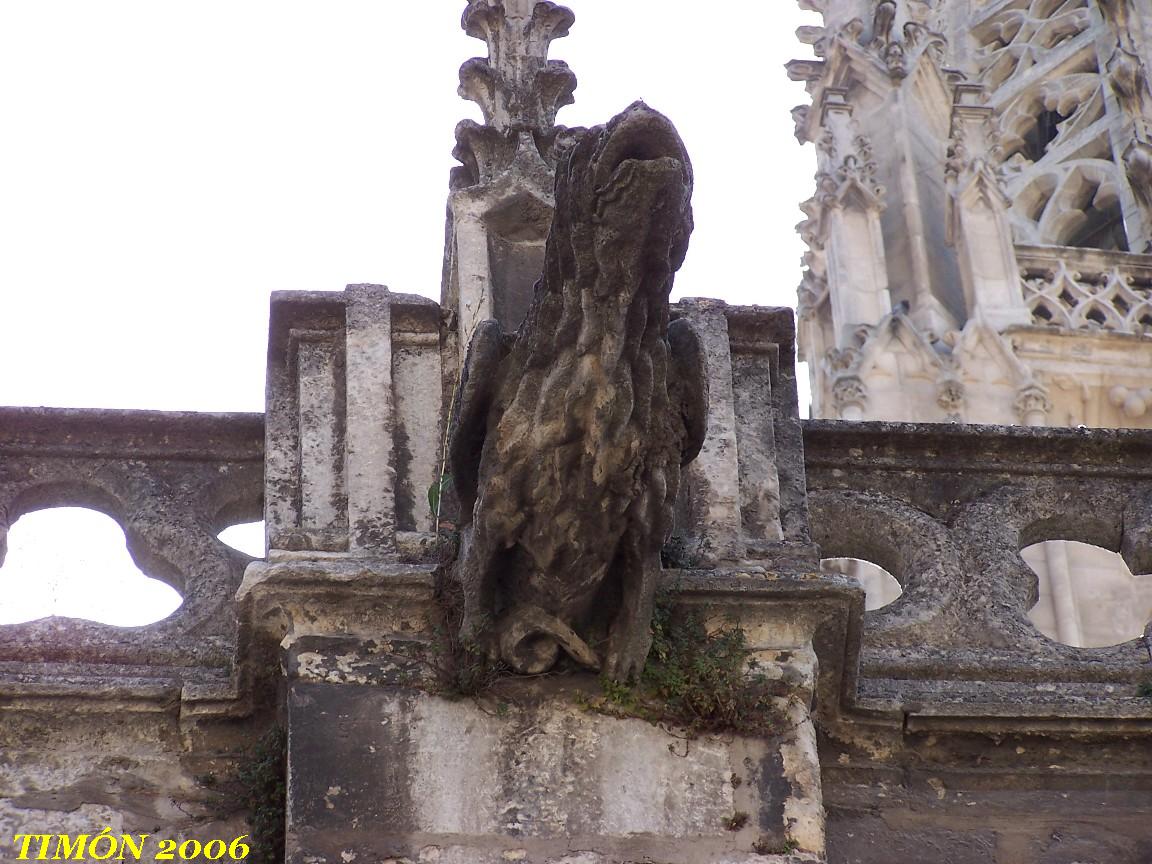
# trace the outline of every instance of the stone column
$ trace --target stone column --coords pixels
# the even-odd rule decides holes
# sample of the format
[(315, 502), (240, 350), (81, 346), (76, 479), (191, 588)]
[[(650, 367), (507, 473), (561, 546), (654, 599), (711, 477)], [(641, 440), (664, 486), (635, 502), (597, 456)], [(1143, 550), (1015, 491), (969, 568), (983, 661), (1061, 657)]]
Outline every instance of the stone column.
[(452, 209), (455, 232), (455, 252), (454, 261), (457, 268), (458, 289), (458, 303), (456, 309), (462, 339), (467, 340), (477, 323), (493, 318), (490, 264), (487, 233), (483, 220), (484, 203), (465, 193), (458, 193), (452, 196), (450, 205)]
[(1067, 545), (1066, 541), (1048, 541), (1044, 546), (1044, 555), (1058, 638), (1063, 643), (1074, 646), (1082, 646), (1083, 639), (1075, 595), (1071, 579)]
[(685, 471), (681, 496), (682, 514), (676, 529), (688, 542), (688, 561), (713, 566), (719, 561), (739, 559), (742, 555), (741, 532), (741, 490), (732, 359), (725, 302), (687, 297), (678, 304), (682, 316), (691, 322), (705, 352), (709, 390), (707, 434), (701, 452)]
[(391, 548), (395, 530), (395, 505), (394, 402), (392, 384), (391, 310), (387, 289), (382, 286), (354, 285), (347, 288), (346, 331), (346, 416), (345, 463), (348, 505), (349, 551), (361, 553), (379, 552)]

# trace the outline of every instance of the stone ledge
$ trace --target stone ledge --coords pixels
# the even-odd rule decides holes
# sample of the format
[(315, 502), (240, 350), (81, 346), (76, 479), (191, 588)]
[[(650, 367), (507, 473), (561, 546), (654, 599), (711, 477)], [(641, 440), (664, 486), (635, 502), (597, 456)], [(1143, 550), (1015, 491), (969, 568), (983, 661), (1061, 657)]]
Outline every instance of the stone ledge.
[(26, 407), (0, 407), (0, 456), (10, 458), (19, 455), (77, 455), (89, 458), (105, 457), (139, 459), (246, 461), (263, 462), (264, 430), (263, 415), (255, 413), (216, 413)]
[[(1152, 476), (1152, 430), (997, 426), (944, 423), (853, 422), (802, 420), (806, 464), (810, 475), (816, 470), (862, 471), (877, 470), (888, 472), (913, 468), (931, 472), (1003, 472), (1009, 474), (1087, 474), (1143, 478)], [(866, 474), (855, 476), (855, 487), (868, 482)]]
[(14, 711), (96, 713), (179, 713), (183, 716), (238, 716), (246, 714), (250, 706), (245, 693), (234, 677), (196, 668), (122, 666), (101, 666), (97, 664), (18, 664), (0, 663), (0, 712)]

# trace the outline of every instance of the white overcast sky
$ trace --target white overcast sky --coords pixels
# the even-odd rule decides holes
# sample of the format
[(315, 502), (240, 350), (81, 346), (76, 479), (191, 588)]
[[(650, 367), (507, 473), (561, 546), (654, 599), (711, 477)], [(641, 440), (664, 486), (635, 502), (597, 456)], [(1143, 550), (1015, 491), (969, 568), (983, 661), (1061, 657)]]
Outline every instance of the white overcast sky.
[[(340, 290), (349, 282), (378, 282), (400, 291), (439, 297), (445, 202), (455, 123), (480, 111), (456, 95), (458, 67), (486, 49), (458, 29), (463, 0), (2, 0), (0, 21), (0, 404), (222, 411), (263, 411), (268, 294), (275, 290)], [(571, 126), (601, 123), (639, 97), (672, 118), (688, 146), (696, 172), (696, 231), (675, 294), (720, 297), (730, 302), (794, 306), (803, 247), (793, 228), (813, 187), (813, 149), (796, 144), (789, 111), (806, 100), (802, 87), (787, 80), (782, 64), (809, 51), (795, 40), (795, 27), (819, 22), (787, 0), (730, 0), (708, 4), (683, 0), (568, 0), (577, 17), (571, 36), (554, 42), (551, 56), (567, 61), (580, 79), (575, 104), (562, 110), (558, 121)], [(15, 578), (6, 565), (0, 583)]]

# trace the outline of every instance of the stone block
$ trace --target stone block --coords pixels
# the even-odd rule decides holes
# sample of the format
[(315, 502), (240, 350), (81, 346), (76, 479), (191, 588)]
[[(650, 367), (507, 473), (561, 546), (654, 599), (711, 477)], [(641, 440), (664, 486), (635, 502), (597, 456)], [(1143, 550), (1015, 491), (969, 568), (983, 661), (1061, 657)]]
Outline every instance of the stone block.
[(771, 862), (754, 851), (793, 838), (810, 848), (823, 842), (819, 805), (805, 813), (795, 807), (798, 774), (792, 728), (760, 739), (708, 735), (691, 740), (647, 721), (590, 713), (557, 688), (519, 687), (505, 698), (451, 700), (417, 690), (296, 680), (289, 691), (289, 864), (339, 864), (360, 860), (492, 862), (691, 862)]

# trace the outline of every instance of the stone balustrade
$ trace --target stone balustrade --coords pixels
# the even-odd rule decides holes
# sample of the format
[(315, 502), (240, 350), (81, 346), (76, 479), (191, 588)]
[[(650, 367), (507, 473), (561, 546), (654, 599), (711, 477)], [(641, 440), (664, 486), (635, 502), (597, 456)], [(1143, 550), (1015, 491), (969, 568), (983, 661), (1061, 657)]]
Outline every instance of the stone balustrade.
[(1101, 330), (1138, 335), (1152, 333), (1152, 256), (1065, 247), (1041, 247), (1017, 246), (1017, 253), (1025, 302), (1035, 324), (1077, 330)]
[[(453, 363), (444, 361), (437, 306), (359, 285), (345, 293), (281, 296), (273, 306), (268, 462), (260, 416), (37, 409), (0, 409), (0, 500), (11, 522), (31, 510), (72, 504), (101, 510), (122, 525), (140, 568), (181, 590), (185, 604), (166, 621), (130, 630), (62, 618), (0, 628), (0, 693), (13, 731), (47, 716), (75, 754), (130, 748), (133, 734), (169, 735), (176, 718), (192, 736), (184, 746), (165, 739), (156, 762), (111, 772), (126, 783), (144, 779), (200, 819), (207, 801), (196, 780), (215, 758), (197, 735), (230, 747), (281, 703), (289, 729), (289, 860), (337, 860), (347, 850), (500, 848), (538, 860), (561, 860), (567, 825), (544, 817), (590, 807), (611, 815), (580, 824), (581, 843), (622, 856), (636, 831), (659, 830), (652, 849), (683, 849), (744, 861), (755, 843), (798, 844), (814, 862), (865, 827), (853, 808), (885, 771), (905, 770), (925, 738), (941, 735), (949, 766), (961, 763), (965, 736), (1043, 735), (1094, 784), (1100, 771), (1121, 771), (1127, 737), (1152, 727), (1152, 709), (1139, 693), (1151, 667), (1140, 640), (1105, 648), (1073, 648), (1042, 636), (1028, 618), (1038, 585), (1019, 550), (1047, 539), (1080, 540), (1118, 551), (1136, 574), (1152, 566), (1152, 432), (797, 421), (789, 317), (780, 312), (686, 299), (673, 312), (694, 321), (708, 354), (711, 402), (702, 473), (685, 485), (679, 554), (700, 547), (714, 554), (666, 562), (665, 589), (715, 623), (739, 623), (763, 668), (788, 685), (780, 703), (791, 719), (766, 740), (722, 737), (694, 745), (690, 762), (668, 749), (657, 726), (584, 714), (577, 699), (527, 678), (506, 682), (514, 713), (493, 719), (484, 707), (445, 700), (427, 678), (443, 631), (436, 580), (450, 537), (437, 541), (420, 487), (431, 477)], [(39, 788), (65, 801), (93, 799), (127, 814), (137, 805), (110, 786), (93, 798), (68, 770), (28, 751), (18, 758), (37, 773), (0, 802), (18, 825), (57, 821)], [(598, 766), (583, 785), (538, 794), (531, 772), (569, 770), (548, 761), (505, 770), (501, 761), (529, 723), (539, 724), (541, 753), (578, 735), (578, 758)], [(622, 810), (613, 765), (602, 743), (625, 734), (676, 781), (661, 805), (640, 785), (643, 807)], [(864, 558), (890, 570), (904, 588), (893, 604), (865, 614), (862, 589), (847, 577), (819, 573), (819, 556)], [(259, 517), (262, 494), (277, 496), (268, 511), (269, 559), (254, 562), (215, 539), (223, 526)], [(511, 790), (484, 820), (461, 821), (450, 808), (457, 788), (475, 796), (495, 781)], [(448, 755), (469, 728), (488, 730), (457, 783), (436, 785)], [(139, 718), (100, 738), (82, 733), (63, 708), (83, 704), (86, 716)], [(349, 832), (345, 816), (371, 812), (381, 789), (411, 798)], [(384, 535), (357, 534), (354, 500), (364, 515), (387, 514)], [(749, 763), (762, 778), (755, 790), (723, 784)], [(511, 801), (525, 807), (521, 834), (496, 818)], [(1083, 759), (1068, 742), (1089, 730), (1101, 747)], [(724, 792), (711, 806), (696, 808), (696, 780)], [(760, 814), (739, 832), (723, 827), (741, 809)], [(163, 777), (164, 760), (190, 759), (178, 781)], [(157, 802), (147, 803), (148, 819), (177, 826)], [(999, 766), (995, 783), (1018, 783), (1011, 766)], [(367, 483), (358, 487), (352, 473), (363, 456)], [(1124, 783), (1140, 784), (1139, 772), (1123, 768)], [(334, 508), (329, 523), (319, 520), (320, 504)], [(374, 489), (389, 506), (372, 511)], [(860, 757), (866, 744), (888, 755)], [(335, 811), (323, 802), (340, 787)], [(1143, 807), (1140, 790), (1124, 800)]]
[(1106, 718), (1117, 727), (1152, 725), (1147, 700), (1138, 696), (1138, 685), (1149, 677), (1149, 654), (1140, 639), (1105, 648), (1076, 648), (1048, 639), (1034, 628), (1027, 614), (1037, 599), (1037, 577), (1020, 556), (1022, 548), (1047, 540), (1076, 540), (1119, 552), (1134, 574), (1152, 570), (1152, 434), (1145, 431), (1053, 429), (808, 421), (804, 433), (812, 532), (825, 557), (863, 558), (889, 570), (904, 589), (898, 600), (865, 616), (857, 708), (906, 714), (912, 722), (930, 724), (977, 717), (1027, 725), (1038, 717)]
[[(229, 525), (259, 519), (263, 487), (263, 417), (256, 414), (208, 414), (0, 407), (0, 540), (23, 514), (52, 507), (86, 507), (107, 514), (123, 528), (132, 559), (148, 575), (172, 586), (184, 597), (181, 607), (166, 619), (144, 627), (120, 628), (88, 621), (56, 618), (0, 627), (0, 691), (17, 701), (70, 694), (97, 698), (165, 703), (177, 698), (206, 705), (231, 702), (240, 696), (236, 673), (243, 635), (233, 599), (249, 558), (216, 538)], [(60, 537), (61, 545), (75, 540)]]
[[(729, 514), (721, 520), (692, 517), (708, 547), (734, 546), (721, 572), (801, 571), (816, 560), (807, 545), (806, 509), (811, 511), (812, 537), (822, 556), (864, 558), (890, 570), (904, 588), (898, 601), (865, 617), (858, 705), (893, 708), (910, 700), (935, 703), (934, 712), (994, 711), (1003, 716), (1027, 715), (1043, 705), (1070, 715), (1145, 717), (1147, 710), (1134, 691), (1146, 673), (1147, 651), (1137, 640), (1106, 648), (1073, 648), (1040, 635), (1027, 616), (1036, 599), (1036, 576), (1019, 555), (1021, 548), (1050, 539), (1077, 540), (1120, 551), (1134, 574), (1147, 571), (1152, 560), (1152, 435), (1146, 432), (810, 422), (804, 424), (806, 478), (791, 476), (786, 405), (760, 416), (748, 394), (757, 379), (777, 376), (776, 360), (746, 337), (774, 316), (687, 301), (676, 314), (721, 317), (731, 360), (719, 368), (730, 384), (713, 390), (719, 426), (706, 477), (713, 483), (731, 473), (728, 497), (711, 489), (699, 505)], [(259, 416), (0, 408), (0, 501), (9, 525), (26, 512), (57, 506), (84, 506), (106, 513), (124, 527), (132, 557), (147, 574), (171, 584), (185, 597), (181, 608), (164, 622), (127, 630), (85, 621), (57, 619), (0, 627), (0, 671), (7, 689), (33, 692), (73, 674), (72, 683), (119, 677), (169, 690), (176, 684), (228, 689), (233, 675), (241, 625), (233, 598), (249, 559), (215, 539), (222, 527), (259, 517), (263, 471), (263, 424)], [(421, 483), (403, 478), (397, 517), (399, 533), (431, 527)], [(411, 307), (411, 330), (436, 331), (423, 303)], [(688, 589), (715, 564), (690, 561)], [(779, 476), (756, 479), (757, 465), (774, 463)], [(789, 400), (788, 385), (765, 389)], [(759, 489), (772, 500), (766, 509), (754, 493)], [(312, 316), (315, 298), (298, 298)], [(306, 500), (302, 492), (277, 503)], [(689, 482), (686, 497), (701, 492)], [(1056, 692), (1041, 687), (1062, 681)]]

